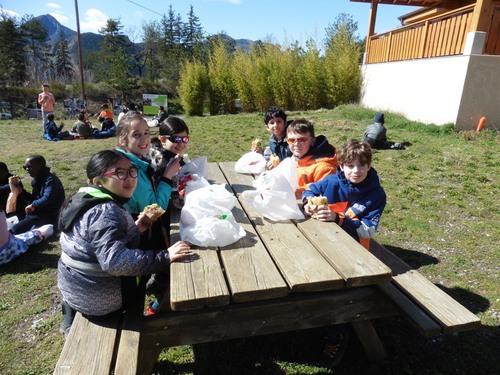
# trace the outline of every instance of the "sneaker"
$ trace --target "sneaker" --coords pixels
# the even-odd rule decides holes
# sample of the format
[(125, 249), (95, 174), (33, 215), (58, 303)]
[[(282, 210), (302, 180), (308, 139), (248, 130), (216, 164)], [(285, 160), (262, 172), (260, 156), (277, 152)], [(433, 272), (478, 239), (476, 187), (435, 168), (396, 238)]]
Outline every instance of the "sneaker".
[(154, 315), (158, 313), (158, 309), (153, 308), (151, 305), (149, 305), (146, 307), (146, 311), (145, 315), (148, 316)]
[(328, 368), (332, 369), (338, 365), (341, 361), (346, 351), (349, 340), (349, 334), (346, 328), (342, 326), (335, 326), (331, 327), (327, 327), (327, 335), (324, 339), (324, 346), (322, 360), (323, 364)]
[(47, 224), (49, 225), (44, 225), (40, 227), (35, 229), (36, 231), (40, 232), (44, 240), (52, 236), (54, 232), (53, 225), (51, 224)]

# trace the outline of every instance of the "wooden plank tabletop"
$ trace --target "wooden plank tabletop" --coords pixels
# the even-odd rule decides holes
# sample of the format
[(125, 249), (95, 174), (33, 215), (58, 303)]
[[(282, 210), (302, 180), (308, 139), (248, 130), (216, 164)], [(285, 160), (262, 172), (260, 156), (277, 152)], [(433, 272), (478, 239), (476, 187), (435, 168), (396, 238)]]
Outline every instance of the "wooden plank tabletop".
[[(288, 288), (280, 273), (242, 208), (238, 202), (232, 211), (235, 220), (242, 226), (246, 233), (245, 237), (235, 243), (220, 249), (220, 254), (226, 275), (234, 302), (244, 302), (282, 297), (288, 295)], [(221, 184), (227, 184), (227, 181), (218, 166), (214, 164), (209, 164), (209, 178), (211, 182)]]
[[(191, 250), (191, 254), (187, 260), (183, 262), (175, 262), (170, 264), (170, 308), (175, 311), (197, 309), (205, 307), (214, 307), (228, 305), (230, 302), (230, 294), (226, 284), (224, 274), (215, 248), (199, 248), (192, 246)], [(179, 222), (180, 210), (171, 210), (171, 238), (173, 243), (179, 240)]]
[[(293, 246), (290, 241), (284, 240), (285, 246), (277, 240), (284, 237), (304, 241), (298, 250), (309, 251), (305, 255), (297, 254), (297, 261), (303, 262), (314, 254), (313, 259), (317, 259), (317, 253), (321, 254), (323, 258), (331, 267), (326, 267), (327, 269), (333, 267), (337, 276), (329, 275), (331, 284), (325, 284), (329, 288), (339, 287), (337, 280), (343, 279), (347, 286), (356, 286), (377, 284), (391, 279), (391, 270), (353, 239), (335, 223), (329, 222), (322, 222), (309, 218), (302, 221), (295, 221), (296, 228), (287, 223), (274, 223), (264, 218), (242, 202), (256, 228), (281, 268), (282, 264), (278, 259), (283, 259), (283, 263), (291, 262), (297, 265), (293, 258)], [(237, 189), (236, 193), (240, 194), (242, 190), (254, 189), (252, 184), (253, 176), (240, 174), (234, 171), (234, 162), (224, 162), (219, 164), (229, 182)], [(312, 264), (308, 265), (304, 264), (304, 272), (320, 272), (316, 277), (322, 279), (321, 271), (316, 268), (319, 264)], [(314, 289), (314, 278), (311, 278), (312, 284), (304, 287)], [(293, 272), (293, 267), (289, 270)]]
[[(247, 204), (245, 200), (239, 197), (240, 202), (268, 251), (278, 266), (289, 287), (293, 292), (316, 291), (344, 288), (344, 279), (308, 241), (292, 222), (273, 222), (263, 217)], [(235, 172), (233, 163), (219, 163), (221, 169), (238, 196), (244, 190), (253, 189), (251, 182), (254, 177)]]

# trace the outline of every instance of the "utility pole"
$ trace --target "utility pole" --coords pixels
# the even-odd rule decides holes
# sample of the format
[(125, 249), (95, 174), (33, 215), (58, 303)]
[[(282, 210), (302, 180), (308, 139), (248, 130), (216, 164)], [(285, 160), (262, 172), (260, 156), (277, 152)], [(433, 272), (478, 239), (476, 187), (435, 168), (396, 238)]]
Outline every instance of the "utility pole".
[(81, 82), (82, 98), (86, 107), (86, 100), (85, 85), (84, 81), (83, 64), (81, 45), (80, 29), (79, 16), (78, 6), (78, 2), (79, 1), (75, 0), (76, 24), (77, 22), (77, 34), (78, 50), (79, 60), (80, 76)]

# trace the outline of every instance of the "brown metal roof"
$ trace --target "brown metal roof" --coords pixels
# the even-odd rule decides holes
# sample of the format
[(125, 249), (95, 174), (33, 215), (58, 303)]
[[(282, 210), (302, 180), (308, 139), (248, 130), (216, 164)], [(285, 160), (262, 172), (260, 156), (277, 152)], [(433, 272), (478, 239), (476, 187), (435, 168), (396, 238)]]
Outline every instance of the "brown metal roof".
[[(437, 7), (446, 8), (450, 8), (452, 9), (461, 7), (476, 2), (476, 0), (373, 0), (373, 2), (380, 4), (395, 5), (403, 5), (424, 7), (433, 8)], [(372, 0), (349, 0), (352, 2), (368, 3), (371, 4)]]

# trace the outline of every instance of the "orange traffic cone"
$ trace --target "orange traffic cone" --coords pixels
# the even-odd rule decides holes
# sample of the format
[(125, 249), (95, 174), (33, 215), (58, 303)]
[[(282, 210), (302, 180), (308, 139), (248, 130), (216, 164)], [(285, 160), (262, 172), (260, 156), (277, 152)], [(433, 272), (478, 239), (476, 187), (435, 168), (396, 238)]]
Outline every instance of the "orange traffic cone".
[(486, 119), (485, 117), (481, 117), (478, 123), (476, 130), (476, 132), (480, 132), (484, 127), (486, 123)]

